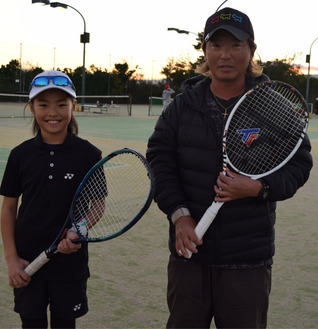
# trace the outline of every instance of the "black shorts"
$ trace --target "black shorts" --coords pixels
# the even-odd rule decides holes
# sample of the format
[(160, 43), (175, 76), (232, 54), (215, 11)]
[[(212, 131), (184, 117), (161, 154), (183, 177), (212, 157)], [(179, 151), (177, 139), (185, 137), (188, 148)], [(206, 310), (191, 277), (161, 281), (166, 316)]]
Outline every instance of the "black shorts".
[(22, 288), (14, 289), (15, 301), (15, 305), (14, 310), (23, 317), (31, 319), (38, 319), (46, 316), (48, 304), (49, 305), (51, 314), (62, 319), (74, 319), (82, 316), (88, 312), (88, 306), (86, 290), (87, 290), (87, 279), (68, 281), (49, 281), (33, 279), (28, 286)]

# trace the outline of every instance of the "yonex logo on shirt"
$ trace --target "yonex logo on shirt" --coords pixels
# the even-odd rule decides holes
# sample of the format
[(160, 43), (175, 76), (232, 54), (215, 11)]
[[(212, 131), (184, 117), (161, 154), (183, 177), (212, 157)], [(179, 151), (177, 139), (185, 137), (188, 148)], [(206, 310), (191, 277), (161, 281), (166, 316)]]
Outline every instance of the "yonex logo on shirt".
[(73, 311), (77, 311), (81, 309), (81, 303), (79, 304), (74, 306), (74, 307)]
[(68, 173), (66, 173), (64, 177), (64, 179), (66, 179), (71, 180), (74, 176), (74, 174)]

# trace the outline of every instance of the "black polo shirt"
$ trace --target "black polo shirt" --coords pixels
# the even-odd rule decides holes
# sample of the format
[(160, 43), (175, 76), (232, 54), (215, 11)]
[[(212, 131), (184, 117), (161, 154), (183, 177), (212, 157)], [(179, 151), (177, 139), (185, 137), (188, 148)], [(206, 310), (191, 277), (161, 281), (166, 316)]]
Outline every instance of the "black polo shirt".
[[(16, 244), (18, 253), (21, 258), (31, 261), (37, 257), (41, 252), (49, 247), (59, 232), (67, 216), (75, 192), (82, 179), (92, 166), (101, 159), (101, 151), (87, 141), (73, 134), (69, 133), (63, 144), (57, 145), (49, 145), (44, 143), (40, 133), (35, 137), (26, 141), (13, 149), (10, 153), (0, 189), (0, 195), (17, 198), (22, 196), (16, 224)], [(81, 278), (89, 276), (87, 244), (82, 244), (82, 248), (78, 252), (68, 255), (58, 254), (34, 275), (48, 279), (66, 280), (72, 278)]]

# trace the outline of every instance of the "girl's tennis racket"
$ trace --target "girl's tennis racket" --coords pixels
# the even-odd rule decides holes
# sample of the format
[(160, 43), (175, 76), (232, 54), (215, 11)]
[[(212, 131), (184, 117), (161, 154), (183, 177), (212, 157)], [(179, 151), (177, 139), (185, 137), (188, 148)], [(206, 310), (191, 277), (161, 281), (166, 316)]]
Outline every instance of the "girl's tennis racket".
[[(254, 88), (243, 95), (231, 112), (225, 126), (223, 140), (223, 174), (226, 174), (226, 170), (228, 165), (236, 172), (254, 179), (258, 179), (274, 172), (286, 164), (295, 153), (301, 144), (305, 135), (309, 123), (306, 102), (299, 92), (291, 86), (285, 83), (277, 81), (269, 81), (258, 85)], [(223, 203), (214, 201), (205, 213), (195, 228), (195, 232), (200, 240), (201, 239), (215, 218)], [(188, 249), (189, 259), (192, 254)]]
[(63, 239), (70, 228), (76, 232), (80, 238), (72, 241), (76, 243), (85, 242), (98, 242), (112, 239), (122, 234), (132, 227), (142, 217), (149, 207), (152, 201), (153, 195), (153, 177), (149, 165), (143, 156), (137, 152), (126, 148), (113, 152), (98, 162), (86, 175), (80, 184), (74, 196), (69, 212), (68, 216), (59, 234), (49, 248), (41, 253), (38, 257), (25, 268), (25, 272), (31, 276), (50, 260), (51, 257), (58, 252), (57, 247), (61, 239)]

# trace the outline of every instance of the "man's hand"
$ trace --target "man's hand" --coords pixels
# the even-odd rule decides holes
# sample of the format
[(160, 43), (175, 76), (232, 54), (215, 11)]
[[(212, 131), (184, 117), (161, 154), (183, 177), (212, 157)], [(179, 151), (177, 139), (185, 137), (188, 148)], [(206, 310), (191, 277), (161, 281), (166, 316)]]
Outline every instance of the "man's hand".
[(258, 180), (254, 180), (246, 176), (239, 174), (233, 172), (227, 169), (227, 175), (220, 173), (217, 180), (217, 185), (213, 186), (216, 194), (215, 201), (218, 202), (226, 202), (230, 201), (244, 198), (249, 197), (257, 197), (262, 187), (262, 185)]
[(175, 247), (177, 252), (180, 256), (184, 256), (185, 258), (189, 258), (186, 248), (193, 253), (197, 253), (198, 251), (195, 246), (201, 245), (203, 243), (198, 238), (194, 230), (196, 226), (196, 222), (194, 220), (191, 216), (183, 216), (178, 219), (175, 223), (176, 239), (176, 243)]

